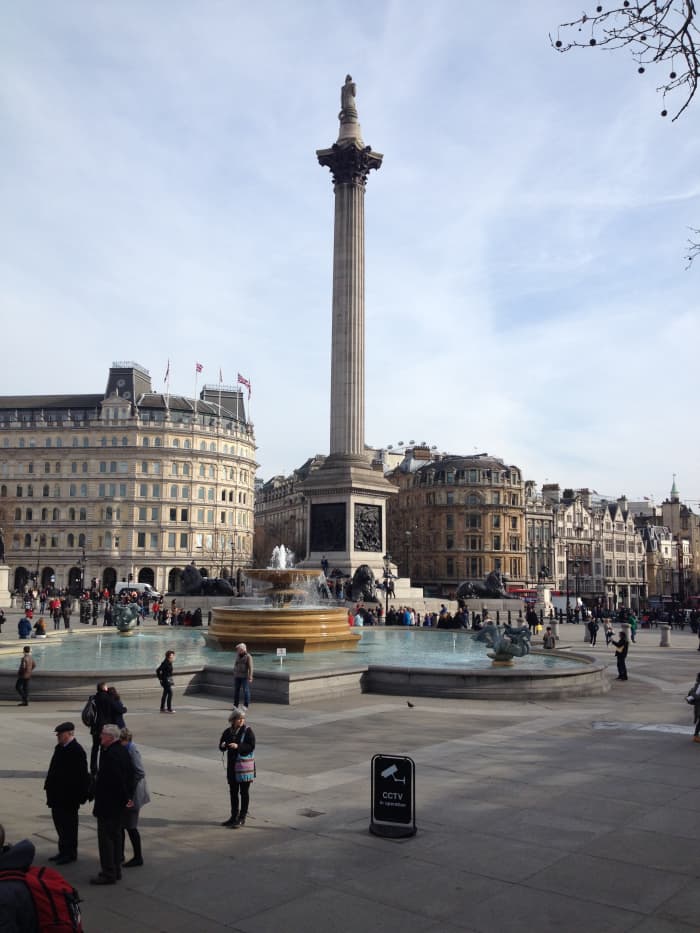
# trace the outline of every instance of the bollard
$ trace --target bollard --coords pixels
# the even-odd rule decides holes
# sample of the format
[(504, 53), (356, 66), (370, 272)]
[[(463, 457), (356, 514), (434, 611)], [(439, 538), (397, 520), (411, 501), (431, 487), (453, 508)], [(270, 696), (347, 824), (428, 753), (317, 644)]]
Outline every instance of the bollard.
[(659, 625), (660, 633), (660, 647), (670, 647), (671, 645), (670, 637), (671, 627), (668, 623), (663, 623)]
[(560, 636), (559, 631), (559, 621), (555, 618), (551, 620), (551, 624), (552, 632), (555, 637), (556, 641), (559, 641)]
[(511, 609), (507, 610), (508, 620), (508, 625), (511, 626)]
[(499, 626), (500, 624), (500, 610), (497, 610), (496, 613), (496, 625)]

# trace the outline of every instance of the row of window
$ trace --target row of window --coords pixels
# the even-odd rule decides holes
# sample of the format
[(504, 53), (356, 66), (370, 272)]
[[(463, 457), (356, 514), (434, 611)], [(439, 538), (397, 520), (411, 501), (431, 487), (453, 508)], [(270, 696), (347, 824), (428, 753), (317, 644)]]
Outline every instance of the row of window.
[(519, 485), (521, 480), (518, 472), (505, 470), (469, 468), (471, 469), (443, 470), (439, 469), (419, 472), (414, 478), (414, 485), (471, 484), (506, 484)]
[[(162, 547), (187, 549), (189, 545), (189, 532), (136, 532), (136, 548), (160, 549)], [(37, 540), (28, 533), (23, 536), (14, 534), (13, 543), (15, 548), (59, 549), (61, 534), (41, 534)], [(97, 548), (108, 549), (120, 547), (120, 536), (108, 531), (97, 537)], [(83, 548), (88, 547), (85, 533), (75, 534), (71, 532), (65, 535), (65, 548)], [(194, 547), (200, 549), (212, 550), (214, 543), (213, 534), (194, 533)], [(231, 550), (236, 539), (232, 538), (228, 541), (224, 540), (219, 546), (220, 550)], [(238, 549), (244, 548), (244, 539), (238, 536)]]
[[(461, 495), (458, 492), (426, 492), (423, 500), (425, 505), (431, 506), (436, 505), (458, 505), (463, 504), (468, 506), (505, 505), (520, 507), (520, 493), (503, 493), (499, 491), (493, 491), (487, 495), (472, 493)], [(411, 504), (410, 497), (407, 498), (407, 505)]]
[[(126, 447), (130, 446), (128, 437), (123, 435), (120, 439), (114, 436), (109, 439), (103, 436), (94, 446), (107, 447)], [(222, 453), (226, 455), (243, 457), (250, 456), (250, 451), (236, 445), (222, 444)], [(170, 446), (174, 449), (194, 449), (190, 439), (172, 438)], [(63, 439), (59, 437), (54, 438), (46, 437), (44, 444), (44, 448), (63, 448)], [(35, 449), (37, 446), (35, 438), (30, 438), (27, 443), (26, 438), (20, 438), (17, 443), (18, 449)], [(73, 436), (71, 446), (75, 448), (79, 447), (88, 448), (91, 446), (89, 437), (78, 438)], [(208, 442), (201, 441), (199, 445), (199, 451), (217, 452), (217, 446), (215, 442)], [(151, 447), (151, 437), (145, 436), (141, 440), (141, 447)], [(157, 447), (164, 446), (160, 437), (154, 437), (152, 446)], [(6, 436), (3, 440), (3, 448), (10, 448), (10, 438)]]
[[(22, 476), (26, 470), (27, 475), (34, 475), (36, 465), (33, 461), (26, 464), (19, 462), (11, 465), (7, 462), (0, 464), (0, 473), (4, 476), (8, 477), (13, 475)], [(123, 474), (129, 474), (129, 461), (102, 461), (98, 463), (98, 473)], [(162, 465), (160, 461), (142, 461), (140, 473), (160, 475)], [(189, 477), (191, 470), (190, 463), (176, 463), (171, 464), (171, 475)], [(207, 477), (212, 480), (216, 479), (216, 465), (201, 463), (198, 472), (201, 478)], [(86, 460), (80, 463), (72, 460), (70, 472), (74, 474), (80, 472), (89, 473), (89, 464)], [(237, 470), (232, 467), (223, 466), (223, 477), (235, 483), (237, 479)], [(240, 481), (243, 485), (248, 483), (249, 473), (245, 470), (240, 470)], [(53, 470), (57, 475), (63, 471), (61, 461), (54, 461)], [(52, 471), (52, 463), (47, 461), (44, 465), (44, 473), (49, 475)]]
[[(98, 483), (98, 497), (127, 498), (127, 483)], [(243, 505), (248, 505), (248, 493), (242, 490), (220, 490), (221, 501)], [(140, 483), (135, 493), (142, 498), (161, 498), (161, 483), (153, 484)], [(89, 488), (88, 483), (75, 484), (71, 483), (68, 488), (68, 497), (72, 498), (76, 497), (87, 498), (89, 494)], [(215, 488), (199, 486), (196, 493), (196, 498), (203, 501), (216, 501), (216, 495)], [(170, 488), (170, 498), (190, 499), (190, 486), (179, 487), (172, 484)], [(36, 495), (33, 483), (26, 486), (17, 484), (15, 494), (17, 498), (32, 498)], [(52, 496), (50, 484), (43, 484), (41, 494), (42, 498)], [(61, 498), (62, 494), (61, 487), (55, 484), (53, 491), (53, 498)], [(3, 484), (0, 488), (0, 498), (8, 498), (8, 486)]]
[[(233, 510), (219, 512), (219, 524), (235, 525), (247, 528), (249, 524), (249, 517), (247, 512), (238, 512)], [(138, 508), (134, 518), (141, 522), (160, 522), (161, 509), (157, 506), (147, 507), (143, 506)], [(61, 522), (61, 510), (57, 508), (50, 509), (42, 508), (36, 515), (36, 520), (44, 522), (48, 521)], [(121, 511), (119, 507), (107, 506), (100, 511), (100, 518), (104, 521), (121, 521)], [(169, 508), (168, 513), (170, 521), (189, 522), (190, 509), (186, 508)], [(215, 520), (215, 510), (198, 508), (196, 512), (196, 521), (201, 524), (212, 524)], [(26, 508), (23, 515), (21, 508), (16, 508), (14, 512), (14, 521), (35, 521), (34, 508)], [(67, 521), (87, 521), (87, 508), (78, 509), (70, 508), (67, 513)]]
[(482, 581), (485, 575), (492, 570), (507, 572), (509, 579), (514, 580), (521, 578), (522, 564), (520, 558), (510, 558), (504, 563), (500, 558), (496, 558), (491, 562), (481, 557), (472, 557), (465, 560), (447, 557), (444, 562), (431, 560), (422, 563), (418, 562), (414, 565), (412, 575), (415, 579), (432, 580), (438, 579), (443, 576), (449, 578), (462, 580), (467, 579)]

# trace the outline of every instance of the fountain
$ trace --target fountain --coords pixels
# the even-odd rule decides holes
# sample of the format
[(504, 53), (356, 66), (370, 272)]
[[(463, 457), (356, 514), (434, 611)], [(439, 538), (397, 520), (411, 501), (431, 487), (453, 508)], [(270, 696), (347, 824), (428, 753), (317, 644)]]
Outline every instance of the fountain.
[[(294, 567), (293, 553), (282, 544), (274, 549), (269, 568), (251, 569), (243, 572), (257, 597), (246, 605), (213, 608), (211, 622), (206, 636), (209, 644), (225, 650), (232, 650), (239, 642), (244, 642), (250, 651), (275, 651), (278, 647), (294, 652), (325, 651), (355, 647), (362, 636), (349, 628), (346, 609), (319, 599), (318, 591), (325, 583), (325, 578), (321, 571)], [(260, 605), (260, 596), (264, 597), (264, 602)]]

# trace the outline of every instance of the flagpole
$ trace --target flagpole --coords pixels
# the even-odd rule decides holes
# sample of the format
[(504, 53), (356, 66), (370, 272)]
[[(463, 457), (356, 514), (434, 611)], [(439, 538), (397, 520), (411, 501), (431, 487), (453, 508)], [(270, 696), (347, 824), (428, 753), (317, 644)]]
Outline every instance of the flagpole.
[(166, 381), (166, 399), (165, 404), (166, 410), (169, 410), (169, 397), (170, 393), (169, 389), (170, 377), (170, 362), (168, 358), (165, 383)]

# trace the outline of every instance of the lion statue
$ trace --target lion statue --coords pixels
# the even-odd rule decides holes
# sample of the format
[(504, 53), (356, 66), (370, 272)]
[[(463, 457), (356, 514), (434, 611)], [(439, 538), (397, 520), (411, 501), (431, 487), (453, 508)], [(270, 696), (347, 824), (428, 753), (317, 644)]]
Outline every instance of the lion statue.
[(506, 592), (505, 587), (505, 580), (502, 576), (500, 571), (495, 570), (488, 574), (483, 584), (468, 582), (464, 582), (458, 587), (456, 595), (457, 599), (478, 598), (505, 599), (513, 599), (517, 597)]
[(358, 567), (353, 576), (350, 585), (350, 598), (354, 601), (376, 601), (376, 583), (373, 571), (368, 564), (363, 564)]
[(210, 578), (198, 570), (194, 563), (190, 563), (182, 572), (181, 583), (184, 594), (190, 596), (234, 595), (234, 591), (230, 581), (223, 578)]

